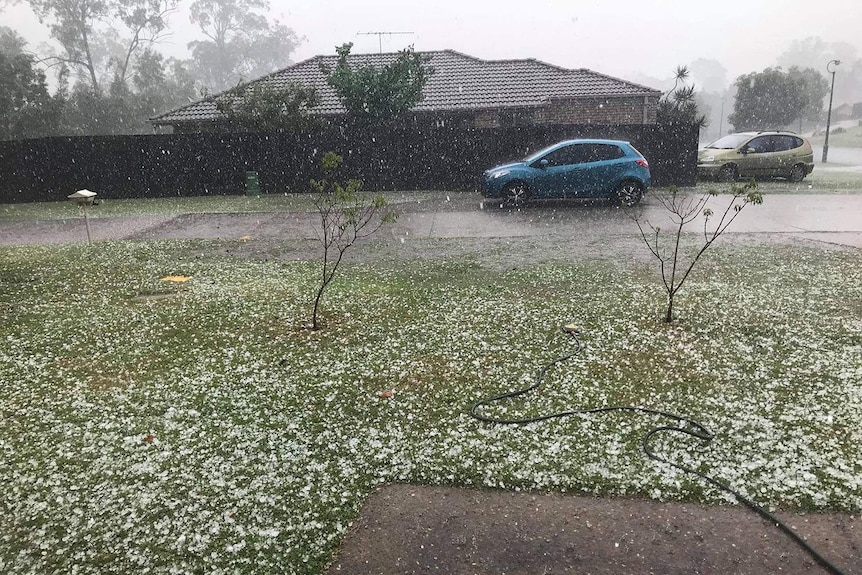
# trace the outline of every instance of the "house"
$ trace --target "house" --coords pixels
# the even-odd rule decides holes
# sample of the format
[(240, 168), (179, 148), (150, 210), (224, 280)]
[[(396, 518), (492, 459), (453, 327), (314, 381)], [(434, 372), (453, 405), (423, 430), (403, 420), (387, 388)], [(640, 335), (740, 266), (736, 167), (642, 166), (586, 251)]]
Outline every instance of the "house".
[[(531, 59), (507, 60), (483, 60), (451, 50), (421, 52), (434, 70), (423, 90), (423, 98), (412, 110), (412, 121), (425, 126), (476, 128), (535, 125), (650, 125), (656, 123), (656, 110), (661, 91), (585, 69), (568, 69)], [(322, 66), (335, 69), (337, 55), (314, 57), (250, 82), (280, 87), (295, 83), (316, 88), (319, 102), (310, 112), (335, 122), (346, 113), (335, 91), (327, 82)], [(169, 128), (178, 133), (214, 131), (223, 128), (224, 115), (216, 108), (216, 95), (167, 112), (150, 120), (155, 129)], [(381, 66), (394, 61), (396, 53), (380, 54), (350, 54), (348, 61), (352, 67)]]

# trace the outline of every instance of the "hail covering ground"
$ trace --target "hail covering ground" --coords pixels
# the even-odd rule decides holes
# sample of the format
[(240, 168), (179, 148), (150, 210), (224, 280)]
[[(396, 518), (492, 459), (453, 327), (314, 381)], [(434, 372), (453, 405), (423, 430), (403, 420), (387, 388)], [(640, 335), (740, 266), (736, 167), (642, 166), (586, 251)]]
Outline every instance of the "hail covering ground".
[[(641, 457), (638, 440), (656, 422), (617, 414), (512, 428), (481, 426), (465, 413), (470, 402), (504, 389), (525, 386), (541, 364), (570, 350), (558, 334), (559, 322), (577, 320), (585, 329), (586, 352), (554, 371), (544, 392), (497, 413), (531, 415), (572, 407), (625, 403), (656, 407), (695, 417), (718, 435), (706, 450), (667, 437), (656, 443), (662, 453), (721, 478), (766, 506), (858, 512), (862, 507), (862, 463), (858, 450), (862, 412), (862, 343), (859, 339), (862, 271), (857, 253), (775, 245), (724, 245), (686, 289), (680, 311), (689, 320), (669, 327), (659, 323), (662, 292), (648, 263), (593, 260), (551, 262), (514, 268), (484, 265), (505, 254), (507, 241), (487, 242), (482, 258), (446, 258), (444, 240), (430, 243), (438, 258), (412, 264), (389, 260), (351, 264), (326, 301), (328, 328), (319, 333), (308, 331), (308, 298), (318, 271), (312, 262), (282, 260), (269, 251), (250, 259), (233, 255), (249, 245), (241, 241), (178, 241), (170, 242), (104, 242), (94, 251), (81, 246), (2, 248), (0, 379), (2, 383), (0, 569), (5, 573), (246, 572), (320, 573), (375, 485), (405, 482), (726, 503), (726, 497)], [(168, 274), (192, 278), (183, 284), (160, 281)]]

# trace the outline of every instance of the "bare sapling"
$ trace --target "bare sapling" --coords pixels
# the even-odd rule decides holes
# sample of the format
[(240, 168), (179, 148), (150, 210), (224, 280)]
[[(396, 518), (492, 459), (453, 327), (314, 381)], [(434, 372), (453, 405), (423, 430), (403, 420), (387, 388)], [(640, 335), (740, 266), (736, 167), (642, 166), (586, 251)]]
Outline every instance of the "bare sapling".
[[(748, 204), (760, 205), (763, 201), (761, 193), (757, 191), (757, 184), (753, 180), (744, 184), (734, 184), (730, 191), (730, 201), (725, 209), (718, 215), (706, 205), (714, 198), (720, 196), (716, 190), (711, 189), (699, 196), (680, 193), (676, 187), (672, 187), (669, 194), (657, 194), (652, 196), (669, 214), (672, 224), (669, 234), (665, 237), (661, 228), (646, 220), (642, 221), (639, 215), (631, 216), (637, 225), (644, 242), (654, 257), (659, 261), (662, 280), (667, 296), (667, 307), (664, 320), (668, 323), (672, 323), (675, 298), (701, 257), (730, 226)], [(688, 262), (684, 261), (681, 246), (684, 228), (700, 218), (703, 224), (703, 242)]]
[(312, 330), (321, 329), (320, 308), (323, 295), (335, 277), (346, 251), (358, 241), (372, 235), (384, 225), (395, 220), (397, 214), (387, 209), (385, 198), (381, 195), (370, 197), (359, 193), (362, 185), (361, 181), (352, 178), (343, 184), (334, 180), (334, 174), (343, 161), (342, 157), (332, 152), (327, 152), (322, 159), (324, 178), (320, 180), (312, 180), (311, 185), (315, 193), (313, 201), (320, 218), (320, 226), (317, 230), (323, 251), (320, 272), (320, 280), (317, 284), (312, 315)]

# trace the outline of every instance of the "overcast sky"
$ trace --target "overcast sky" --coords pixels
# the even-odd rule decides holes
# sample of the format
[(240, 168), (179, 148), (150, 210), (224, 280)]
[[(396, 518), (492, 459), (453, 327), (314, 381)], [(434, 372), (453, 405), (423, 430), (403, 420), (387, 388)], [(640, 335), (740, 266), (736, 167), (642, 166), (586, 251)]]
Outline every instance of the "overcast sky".
[[(687, 0), (615, 0), (611, 1), (551, 0), (516, 1), (504, 0), (433, 0), (421, 2), (406, 0), (272, 0), (272, 16), (295, 30), (304, 40), (292, 57), (295, 62), (320, 54), (333, 54), (335, 46), (348, 41), (355, 42), (354, 52), (377, 52), (378, 36), (357, 36), (358, 32), (412, 32), (408, 35), (382, 36), (383, 51), (395, 51), (412, 43), (417, 50), (452, 49), (484, 59), (534, 58), (565, 67), (587, 68), (623, 78), (643, 75), (664, 78), (679, 64), (687, 64), (698, 58), (718, 59), (727, 69), (730, 82), (738, 75), (771, 66), (792, 41), (818, 35), (826, 42), (846, 42), (856, 47), (858, 57), (862, 57), (862, 0), (723, 0), (710, 2)], [(29, 40), (33, 49), (48, 36), (24, 3), (3, 8), (1, 23), (17, 30)], [(196, 36), (186, 11), (191, 0), (185, 0), (171, 22), (174, 35), (162, 49), (174, 55), (187, 56), (185, 44)]]

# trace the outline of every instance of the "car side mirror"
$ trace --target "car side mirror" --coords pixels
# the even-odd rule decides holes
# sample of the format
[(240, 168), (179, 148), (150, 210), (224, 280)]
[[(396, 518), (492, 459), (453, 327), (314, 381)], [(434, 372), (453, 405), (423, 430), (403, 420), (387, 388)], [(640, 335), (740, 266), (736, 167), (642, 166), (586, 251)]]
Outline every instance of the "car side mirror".
[(549, 160), (542, 158), (538, 163), (538, 167), (542, 169), (543, 169), (547, 168), (549, 164)]
[(754, 148), (750, 147), (744, 147), (741, 151), (742, 154), (745, 155), (752, 153), (756, 151)]

